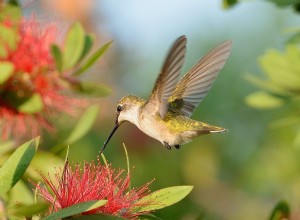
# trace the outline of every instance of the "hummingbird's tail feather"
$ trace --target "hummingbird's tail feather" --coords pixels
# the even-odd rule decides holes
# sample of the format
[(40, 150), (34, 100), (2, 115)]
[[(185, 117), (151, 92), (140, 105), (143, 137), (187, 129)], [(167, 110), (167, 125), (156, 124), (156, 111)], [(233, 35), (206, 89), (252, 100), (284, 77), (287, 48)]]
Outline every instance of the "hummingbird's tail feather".
[(192, 138), (203, 135), (213, 133), (222, 133), (227, 132), (227, 129), (220, 127), (211, 125), (201, 122), (200, 121), (201, 125), (198, 128), (191, 130), (186, 131), (181, 134), (182, 142), (183, 143), (187, 143), (193, 140), (192, 139)]
[(228, 131), (227, 129), (220, 127), (207, 124), (204, 124), (204, 125), (201, 130), (198, 130), (198, 133), (201, 134), (217, 133), (224, 133)]

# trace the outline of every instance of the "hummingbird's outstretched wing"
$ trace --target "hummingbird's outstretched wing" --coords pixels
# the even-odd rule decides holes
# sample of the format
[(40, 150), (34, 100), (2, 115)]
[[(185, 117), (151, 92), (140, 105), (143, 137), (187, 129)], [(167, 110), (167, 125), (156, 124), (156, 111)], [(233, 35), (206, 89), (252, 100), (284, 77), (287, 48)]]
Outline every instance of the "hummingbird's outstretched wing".
[(162, 118), (164, 118), (168, 109), (168, 99), (172, 94), (175, 88), (178, 81), (178, 77), (181, 71), (184, 61), (186, 50), (186, 46), (187, 40), (185, 36), (181, 36), (174, 42), (166, 58), (162, 68), (161, 72), (156, 80), (155, 84), (150, 97), (146, 105), (153, 105), (156, 107), (155, 112), (158, 112)]
[(180, 80), (168, 101), (169, 101), (169, 109), (172, 110), (178, 111), (188, 117), (190, 117), (194, 110), (204, 98), (207, 94), (211, 87), (218, 74), (223, 67), (230, 53), (232, 43), (230, 40), (222, 43), (213, 49), (209, 52), (202, 58), (199, 61), (194, 67), (190, 69), (186, 75)]

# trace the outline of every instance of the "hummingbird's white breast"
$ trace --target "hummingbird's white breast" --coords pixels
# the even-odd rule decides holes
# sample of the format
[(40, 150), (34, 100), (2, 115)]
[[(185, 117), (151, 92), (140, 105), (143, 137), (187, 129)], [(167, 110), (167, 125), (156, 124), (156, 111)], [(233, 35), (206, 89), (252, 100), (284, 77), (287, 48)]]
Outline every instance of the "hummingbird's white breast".
[(136, 124), (139, 129), (149, 136), (155, 139), (156, 139), (162, 143), (166, 142), (167, 143), (171, 145), (173, 145), (181, 143), (180, 137), (175, 134), (171, 131), (167, 125), (167, 123), (160, 117), (158, 113), (155, 112), (148, 108), (142, 108), (139, 115), (138, 124)]

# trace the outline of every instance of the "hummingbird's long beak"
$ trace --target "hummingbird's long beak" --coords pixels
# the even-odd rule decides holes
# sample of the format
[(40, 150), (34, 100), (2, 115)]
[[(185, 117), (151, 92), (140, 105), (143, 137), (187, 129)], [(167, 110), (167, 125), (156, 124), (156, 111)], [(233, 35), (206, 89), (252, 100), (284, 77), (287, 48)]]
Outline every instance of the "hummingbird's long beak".
[(115, 122), (115, 125), (107, 139), (104, 143), (104, 144), (101, 150), (100, 149), (100, 154), (102, 154), (108, 143), (115, 132), (119, 126), (120, 124), (118, 121), (118, 114)]

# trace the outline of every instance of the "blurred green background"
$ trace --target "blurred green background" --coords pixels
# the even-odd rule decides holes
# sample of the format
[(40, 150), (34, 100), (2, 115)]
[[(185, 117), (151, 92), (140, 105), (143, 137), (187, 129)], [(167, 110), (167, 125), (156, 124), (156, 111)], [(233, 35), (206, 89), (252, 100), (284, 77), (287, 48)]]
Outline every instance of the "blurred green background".
[[(110, 86), (113, 92), (110, 96), (94, 101), (101, 106), (101, 111), (93, 129), (88, 135), (70, 147), (70, 161), (78, 162), (95, 160), (98, 152), (113, 126), (115, 118), (116, 102), (125, 95), (134, 94), (144, 98), (148, 97), (168, 49), (173, 41), (180, 35), (188, 35), (188, 50), (184, 70), (187, 71), (202, 55), (222, 41), (232, 39), (233, 49), (228, 61), (208, 95), (195, 112), (192, 118), (227, 128), (229, 133), (203, 136), (184, 146), (179, 150), (173, 149), (169, 151), (157, 141), (146, 136), (130, 123), (121, 126), (112, 139), (105, 151), (106, 158), (115, 166), (126, 168), (126, 160), (122, 144), (126, 145), (129, 154), (132, 171), (132, 186), (138, 186), (155, 178), (150, 187), (153, 191), (160, 188), (176, 185), (195, 185), (193, 192), (180, 203), (155, 213), (161, 219), (181, 219), (185, 220), (200, 219), (210, 220), (219, 219), (234, 220), (267, 219), (278, 200), (286, 199), (294, 212), (298, 210), (300, 202), (300, 147), (292, 143), (297, 130), (293, 127), (285, 126), (274, 128), (270, 127), (271, 122), (283, 116), (286, 112), (283, 107), (273, 110), (257, 110), (245, 105), (245, 97), (258, 89), (245, 79), (245, 75), (250, 73), (259, 76), (263, 76), (258, 64), (258, 58), (264, 54), (268, 48), (283, 50), (286, 41), (292, 34), (286, 30), (299, 26), (300, 16), (292, 7), (281, 8), (268, 1), (246, 1), (226, 9), (222, 6), (222, 1), (202, 0), (145, 1), (131, 0), (123, 1), (111, 0), (109, 1), (85, 1), (85, 7), (67, 4), (65, 5), (59, 1), (45, 1), (46, 7), (66, 16), (66, 20), (81, 20), (88, 30), (96, 33), (99, 44), (113, 39), (114, 44), (97, 66), (92, 69), (86, 77)], [(66, 136), (72, 124), (62, 122), (60, 131), (56, 137), (44, 137), (43, 147), (51, 146), (54, 139)]]

